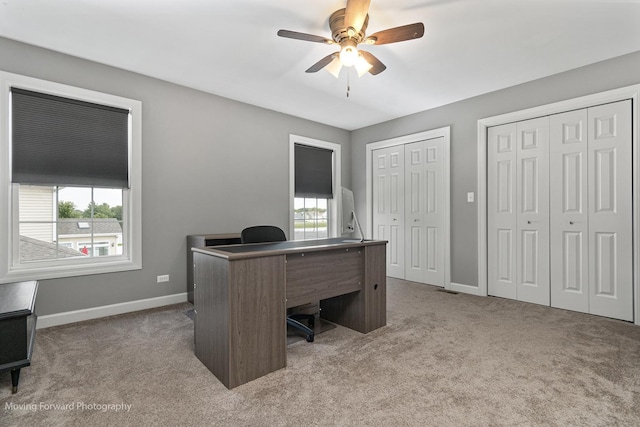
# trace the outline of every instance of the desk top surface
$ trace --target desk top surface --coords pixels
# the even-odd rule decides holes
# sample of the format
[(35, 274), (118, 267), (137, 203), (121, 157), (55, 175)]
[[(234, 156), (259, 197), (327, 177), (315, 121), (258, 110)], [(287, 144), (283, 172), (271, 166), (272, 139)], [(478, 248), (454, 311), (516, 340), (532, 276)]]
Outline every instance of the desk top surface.
[(300, 240), (277, 242), (246, 244), (220, 246), (201, 248), (192, 248), (193, 251), (231, 260), (238, 259), (280, 255), (294, 253), (329, 250), (331, 249), (359, 247), (386, 244), (386, 241), (378, 240), (366, 240), (362, 242), (358, 239), (348, 238), (328, 238), (330, 239), (306, 240)]

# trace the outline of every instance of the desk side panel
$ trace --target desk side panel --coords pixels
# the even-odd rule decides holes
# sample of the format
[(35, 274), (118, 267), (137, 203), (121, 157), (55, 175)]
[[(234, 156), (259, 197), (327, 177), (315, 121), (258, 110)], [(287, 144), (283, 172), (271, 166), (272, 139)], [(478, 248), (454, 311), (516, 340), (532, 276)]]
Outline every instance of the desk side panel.
[(386, 296), (386, 245), (377, 245), (365, 247), (365, 275), (366, 323), (366, 333), (386, 325), (386, 315), (387, 311)]
[(364, 247), (340, 249), (294, 254), (287, 255), (287, 265), (286, 290), (287, 308), (293, 307), (352, 292), (361, 291), (364, 281)]
[(194, 280), (193, 267), (194, 261), (192, 248), (200, 248), (208, 246), (228, 245), (241, 243), (240, 234), (238, 233), (228, 233), (226, 234), (189, 235), (187, 237), (187, 293), (188, 301), (192, 303), (194, 302), (194, 290), (193, 286)]
[(228, 261), (223, 259), (199, 253), (194, 253), (194, 276), (195, 280), (194, 299), (194, 307), (195, 311), (194, 324), (195, 355), (225, 386), (229, 387), (229, 304), (228, 281)]
[(231, 335), (230, 368), (230, 389), (286, 366), (286, 320), (285, 297), (285, 259), (284, 255), (259, 258), (243, 259), (230, 262), (230, 331)]
[(187, 297), (189, 302), (194, 303), (194, 290), (193, 286), (195, 278), (194, 277), (194, 255), (191, 248), (196, 247), (204, 247), (204, 236), (193, 235), (195, 236), (187, 236)]

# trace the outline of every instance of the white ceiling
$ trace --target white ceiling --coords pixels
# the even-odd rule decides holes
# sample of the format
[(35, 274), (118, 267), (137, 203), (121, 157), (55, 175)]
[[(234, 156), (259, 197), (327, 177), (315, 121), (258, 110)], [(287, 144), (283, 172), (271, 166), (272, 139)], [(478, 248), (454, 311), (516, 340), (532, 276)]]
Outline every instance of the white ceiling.
[[(312, 75), (304, 71), (321, 58), (336, 50), (333, 46), (277, 37), (276, 31), (286, 29), (331, 38), (327, 19), (333, 11), (345, 7), (345, 0), (0, 0), (0, 35), (9, 38), (154, 77), (240, 101), (350, 130), (385, 121), (603, 60), (640, 50), (640, 0), (371, 0), (368, 34), (409, 23), (424, 22), (424, 38), (394, 44), (366, 47), (389, 68), (377, 76), (367, 74), (361, 78), (344, 68), (338, 80), (323, 70)], [(347, 74), (351, 88), (350, 97), (346, 98)]]

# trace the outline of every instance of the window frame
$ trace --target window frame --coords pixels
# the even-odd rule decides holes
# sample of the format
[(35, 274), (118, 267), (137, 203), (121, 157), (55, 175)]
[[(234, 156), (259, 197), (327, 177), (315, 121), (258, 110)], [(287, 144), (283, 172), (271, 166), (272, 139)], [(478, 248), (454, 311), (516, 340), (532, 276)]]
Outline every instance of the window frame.
[(341, 145), (336, 143), (329, 142), (292, 134), (289, 134), (289, 175), (290, 179), (289, 192), (289, 233), (291, 240), (295, 235), (295, 144), (299, 144), (314, 147), (327, 149), (333, 151), (332, 162), (333, 198), (328, 200), (328, 205), (327, 207), (329, 215), (328, 224), (328, 237), (337, 237), (341, 234), (337, 231), (341, 229), (341, 218), (339, 214), (341, 207)]
[[(142, 176), (141, 172), (142, 116), (142, 105), (141, 101), (6, 72), (0, 70), (0, 200), (4, 206), (0, 211), (0, 242), (8, 242), (0, 245), (0, 284), (23, 280), (38, 280), (135, 270), (142, 269), (142, 211), (141, 202)], [(123, 216), (122, 221), (125, 250), (121, 256), (95, 257), (88, 259), (72, 259), (23, 263), (19, 263), (19, 240), (18, 189), (20, 184), (11, 182), (11, 87), (35, 91), (129, 110), (129, 189), (123, 189)]]

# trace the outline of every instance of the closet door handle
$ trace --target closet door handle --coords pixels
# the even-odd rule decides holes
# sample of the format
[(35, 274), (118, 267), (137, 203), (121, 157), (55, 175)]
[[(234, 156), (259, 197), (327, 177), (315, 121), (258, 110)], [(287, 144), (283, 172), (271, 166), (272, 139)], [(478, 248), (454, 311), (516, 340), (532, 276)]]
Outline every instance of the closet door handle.
[(571, 225), (574, 225), (574, 222), (573, 221), (569, 221), (570, 226)]
[(531, 221), (529, 220), (528, 219), (527, 224), (531, 224)]

